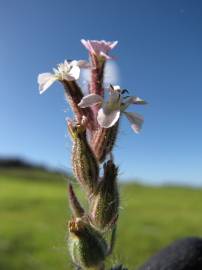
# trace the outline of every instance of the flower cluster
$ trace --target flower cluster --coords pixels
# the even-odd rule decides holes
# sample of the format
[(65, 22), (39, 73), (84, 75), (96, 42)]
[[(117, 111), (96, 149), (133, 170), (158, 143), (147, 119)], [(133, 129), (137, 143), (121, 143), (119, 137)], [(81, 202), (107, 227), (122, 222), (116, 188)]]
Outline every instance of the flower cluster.
[[(105, 66), (106, 62), (114, 58), (110, 55), (110, 51), (117, 46), (117, 41), (108, 42), (104, 40), (99, 41), (95, 40), (86, 40), (82, 39), (81, 42), (88, 51), (90, 57), (89, 61), (79, 60), (68, 61), (66, 60), (53, 69), (53, 73), (45, 73), (39, 74), (38, 78), (39, 90), (40, 94), (46, 91), (54, 82), (59, 81), (64, 88), (67, 100), (74, 114), (74, 119), (67, 121), (67, 128), (73, 143), (72, 150), (72, 165), (74, 176), (82, 189), (86, 196), (88, 206), (86, 210), (81, 204), (71, 183), (68, 189), (69, 203), (72, 214), (72, 219), (68, 222), (69, 238), (69, 249), (71, 257), (76, 269), (89, 269), (105, 270), (105, 258), (112, 253), (116, 236), (117, 221), (119, 216), (119, 191), (117, 182), (118, 168), (115, 164), (112, 152), (118, 134), (120, 119), (123, 115), (128, 119), (134, 132), (138, 133), (142, 129), (143, 117), (136, 113), (127, 110), (132, 105), (143, 105), (147, 103), (144, 100), (136, 96), (130, 95), (128, 90), (124, 89), (117, 85), (111, 85), (106, 89), (103, 84)], [(82, 68), (89, 69), (91, 76), (88, 95), (84, 95), (79, 82), (80, 72)], [(121, 264), (110, 269), (126, 269)], [(111, 239), (105, 236), (110, 232), (111, 234)], [(100, 169), (103, 162), (103, 170)]]
[[(141, 105), (146, 104), (146, 102), (140, 98), (136, 96), (124, 96), (124, 94), (129, 92), (125, 89), (121, 89), (119, 85), (113, 86), (112, 84), (108, 90), (109, 94), (108, 100), (104, 100), (102, 96), (98, 94), (89, 94), (83, 97), (78, 106), (82, 108), (89, 107), (95, 105), (99, 105), (99, 109), (97, 113), (97, 120), (100, 126), (104, 128), (109, 128), (116, 124), (121, 115), (124, 114), (127, 118), (131, 124), (132, 129), (137, 133), (139, 132), (142, 126), (143, 122), (143, 117), (136, 113), (132, 112), (127, 112), (126, 110), (130, 104)], [(56, 81), (75, 81), (79, 79), (80, 73), (80, 68), (90, 68), (90, 64), (83, 60), (75, 61), (77, 60), (69, 61), (65, 60), (64, 63), (58, 64), (58, 68), (53, 70), (54, 73), (45, 73), (39, 74), (38, 78), (39, 90), (41, 94), (45, 91)], [(109, 51), (117, 45), (118, 41), (111, 42), (107, 42), (103, 40), (100, 41), (92, 40), (93, 41), (81, 39), (82, 43), (93, 57), (102, 58), (103, 61), (108, 60), (113, 58), (108, 55)]]

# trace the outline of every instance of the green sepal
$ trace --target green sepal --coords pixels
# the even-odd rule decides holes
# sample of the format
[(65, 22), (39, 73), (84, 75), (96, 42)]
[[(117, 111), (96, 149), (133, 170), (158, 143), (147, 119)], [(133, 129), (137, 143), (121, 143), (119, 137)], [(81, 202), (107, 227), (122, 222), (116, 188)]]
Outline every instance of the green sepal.
[(104, 175), (95, 193), (92, 197), (90, 203), (90, 214), (89, 212), (90, 219), (93, 225), (94, 226), (98, 229), (102, 231), (104, 231), (112, 228), (115, 224), (118, 217), (119, 209), (119, 195), (117, 182), (116, 177), (117, 177), (118, 169), (113, 162), (114, 161), (109, 160), (108, 162), (104, 164)]
[(100, 233), (96, 230), (85, 220), (85, 221), (79, 218), (76, 218), (69, 222), (69, 248), (70, 254), (74, 264), (84, 269), (90, 269), (92, 268), (99, 269), (106, 257), (108, 248), (107, 244), (105, 240)]

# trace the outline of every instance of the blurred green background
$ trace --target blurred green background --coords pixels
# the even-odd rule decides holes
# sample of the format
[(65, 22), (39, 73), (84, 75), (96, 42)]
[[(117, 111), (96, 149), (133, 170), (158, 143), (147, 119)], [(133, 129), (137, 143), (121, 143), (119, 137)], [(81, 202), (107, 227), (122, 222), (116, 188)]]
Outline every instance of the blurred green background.
[[(67, 248), (67, 221), (69, 216), (69, 212), (67, 200), (67, 182), (66, 177), (60, 174), (48, 172), (41, 169), (27, 168), (15, 169), (13, 168), (5, 169), (0, 168), (0, 270), (41, 270), (72, 269)], [(121, 200), (120, 219), (116, 247), (114, 253), (109, 259), (108, 264), (122, 262), (131, 269), (135, 269), (157, 250), (174, 240), (181, 237), (191, 235), (202, 236), (202, 206), (201, 202), (202, 194), (202, 189), (197, 189), (181, 187), (173, 187), (169, 186), (155, 187), (144, 186), (133, 183), (129, 183), (120, 185)]]

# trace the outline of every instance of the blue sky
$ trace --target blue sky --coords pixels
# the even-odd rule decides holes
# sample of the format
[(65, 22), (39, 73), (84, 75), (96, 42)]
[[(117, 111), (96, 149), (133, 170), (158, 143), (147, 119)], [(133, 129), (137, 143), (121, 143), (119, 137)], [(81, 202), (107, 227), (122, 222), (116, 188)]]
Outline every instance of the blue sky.
[(65, 59), (87, 59), (87, 52), (80, 42), (81, 38), (94, 39), (118, 40), (119, 44), (113, 52), (117, 59), (121, 76), (121, 86), (133, 93), (147, 100), (150, 104), (142, 108), (133, 109), (145, 116), (145, 123), (142, 132), (138, 135), (133, 133), (126, 119), (122, 119), (121, 129), (115, 152), (117, 162), (120, 167), (120, 178), (125, 179), (132, 179), (137, 178), (148, 183), (176, 182), (197, 185), (202, 185), (202, 126), (201, 122), (202, 110), (202, 2), (198, 0), (158, 0), (92, 1), (46, 0), (42, 1), (26, 0), (0, 0), (0, 148), (0, 155), (7, 156), (13, 155), (27, 158), (31, 160), (64, 169), (70, 169), (70, 159), (71, 143), (66, 134), (65, 119), (69, 111), (64, 99), (62, 87), (57, 83), (52, 86), (49, 91), (40, 96), (38, 92), (37, 79), (38, 73), (50, 71), (54, 67)]

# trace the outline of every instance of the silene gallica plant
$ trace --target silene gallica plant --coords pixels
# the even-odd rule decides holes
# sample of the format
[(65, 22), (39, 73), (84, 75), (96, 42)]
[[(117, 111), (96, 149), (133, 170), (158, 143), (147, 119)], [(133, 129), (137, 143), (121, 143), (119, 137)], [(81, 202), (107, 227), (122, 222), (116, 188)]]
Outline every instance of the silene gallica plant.
[[(134, 132), (138, 133), (142, 127), (143, 121), (143, 117), (136, 113), (128, 111), (130, 105), (142, 105), (147, 103), (144, 100), (136, 96), (130, 96), (128, 90), (123, 89), (119, 86), (110, 84), (106, 87), (104, 84), (104, 78), (106, 63), (111, 60), (110, 51), (117, 45), (117, 41), (112, 42), (81, 39), (82, 43), (89, 53), (89, 61), (80, 60), (68, 61), (66, 60), (53, 69), (53, 73), (43, 73), (38, 75), (39, 92), (42, 93), (48, 89), (55, 81), (59, 81), (63, 85), (66, 98), (74, 114), (74, 119), (67, 121), (67, 129), (72, 140), (72, 166), (74, 175), (86, 198), (88, 205), (88, 209), (84, 209), (79, 201), (71, 183), (68, 188), (69, 204), (72, 213), (72, 217), (68, 224), (68, 245), (71, 258), (75, 269), (86, 269), (105, 270), (105, 259), (113, 252), (116, 236), (116, 230), (119, 214), (120, 200), (117, 182), (118, 168), (115, 164), (112, 152), (117, 137), (121, 117), (125, 116), (128, 120)], [(88, 69), (90, 73), (90, 78), (88, 84), (88, 94), (85, 96), (78, 81), (80, 77), (81, 69)], [(120, 265), (110, 267), (110, 269), (122, 270), (127, 269)]]

